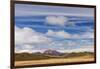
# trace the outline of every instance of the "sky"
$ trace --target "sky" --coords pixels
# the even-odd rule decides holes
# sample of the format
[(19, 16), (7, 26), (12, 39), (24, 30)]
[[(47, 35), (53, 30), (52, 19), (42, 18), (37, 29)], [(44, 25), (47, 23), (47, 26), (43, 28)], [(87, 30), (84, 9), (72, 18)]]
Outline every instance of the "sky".
[(94, 52), (94, 8), (90, 8), (76, 7), (52, 6), (38, 5), (20, 4), (16, 4), (15, 7), (15, 52), (19, 53), (24, 52), (35, 52), (39, 51), (42, 52), (49, 49), (56, 50), (63, 52), (76, 52), (85, 51)]

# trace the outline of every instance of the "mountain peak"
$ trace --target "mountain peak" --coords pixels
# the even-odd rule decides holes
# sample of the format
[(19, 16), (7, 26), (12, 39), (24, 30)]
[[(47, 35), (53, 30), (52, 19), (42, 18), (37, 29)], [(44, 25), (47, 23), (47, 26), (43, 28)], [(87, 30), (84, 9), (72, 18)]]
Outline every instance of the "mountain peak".
[(61, 53), (55, 50), (49, 49), (43, 52), (45, 53), (43, 54), (55, 56), (60, 56), (61, 54)]

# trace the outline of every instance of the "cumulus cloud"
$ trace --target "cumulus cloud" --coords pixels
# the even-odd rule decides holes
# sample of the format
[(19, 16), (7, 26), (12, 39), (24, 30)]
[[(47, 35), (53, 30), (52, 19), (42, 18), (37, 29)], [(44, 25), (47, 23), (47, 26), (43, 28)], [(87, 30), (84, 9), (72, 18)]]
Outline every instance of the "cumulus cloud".
[[(22, 49), (27, 50), (27, 49), (29, 50), (32, 49), (34, 47), (34, 44), (39, 44), (42, 45), (42, 44), (47, 44), (51, 42), (51, 39), (50, 38), (48, 38), (42, 34), (35, 31), (36, 31), (30, 28), (27, 27), (24, 27), (24, 28), (15, 27), (15, 45), (16, 45), (16, 48), (18, 48), (18, 46), (21, 46), (21, 47), (19, 47), (20, 48), (22, 47)], [(17, 49), (16, 50), (17, 50)]]
[(68, 38), (70, 37), (70, 34), (64, 31), (57, 31), (57, 32), (52, 30), (48, 30), (48, 32), (46, 34), (49, 36), (57, 37)]
[(45, 37), (43, 34), (39, 33), (32, 29), (27, 27), (21, 28), (15, 27), (15, 40), (16, 44), (26, 44), (39, 43), (47, 43), (51, 41), (50, 38)]
[(67, 23), (65, 22), (68, 22), (68, 18), (64, 16), (47, 16), (46, 19), (46, 23), (50, 24), (51, 25), (58, 25), (63, 26)]
[(80, 34), (73, 34), (63, 31), (65, 30), (58, 31), (48, 30), (48, 32), (46, 34), (49, 36), (61, 38), (94, 38), (94, 36), (93, 32), (87, 32)]
[[(17, 52), (21, 53), (22, 52), (27, 52), (31, 53), (34, 52), (43, 51), (45, 49), (50, 49), (48, 48), (52, 49), (50, 48), (57, 50), (61, 49), (63, 50), (69, 48), (73, 46), (75, 47), (79, 45), (80, 46), (79, 44), (84, 43), (80, 41), (80, 42), (68, 40), (66, 41), (67, 40), (63, 41), (59, 41), (54, 39), (56, 38), (50, 38), (50, 37), (65, 38), (93, 38), (93, 33), (91, 32), (84, 32), (86, 33), (79, 35), (81, 34), (71, 34), (67, 32), (63, 31), (65, 30), (59, 31), (48, 30), (48, 32), (44, 34), (42, 33), (36, 32), (35, 30), (28, 27), (21, 28), (17, 27), (15, 27), (15, 49), (16, 47), (15, 52), (19, 53)], [(88, 42), (89, 43), (88, 41), (87, 41), (84, 42), (85, 45), (90, 45), (86, 43)], [(84, 49), (85, 51), (85, 48)]]

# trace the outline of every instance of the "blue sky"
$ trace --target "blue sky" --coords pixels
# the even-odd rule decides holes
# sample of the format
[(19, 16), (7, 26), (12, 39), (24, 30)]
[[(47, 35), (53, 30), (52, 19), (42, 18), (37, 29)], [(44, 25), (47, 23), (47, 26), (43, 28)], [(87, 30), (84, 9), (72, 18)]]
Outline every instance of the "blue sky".
[(20, 4), (16, 4), (15, 7), (15, 39), (16, 51), (42, 51), (47, 49), (51, 49), (63, 51), (93, 51), (94, 47), (94, 8), (88, 8), (70, 7), (52, 6), (36, 5)]

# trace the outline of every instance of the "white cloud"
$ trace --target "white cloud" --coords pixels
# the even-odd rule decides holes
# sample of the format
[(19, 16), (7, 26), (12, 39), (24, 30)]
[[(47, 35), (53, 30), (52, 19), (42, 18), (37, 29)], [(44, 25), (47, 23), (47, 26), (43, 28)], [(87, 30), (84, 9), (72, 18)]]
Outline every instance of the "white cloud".
[(33, 43), (47, 43), (51, 41), (50, 39), (46, 37), (42, 34), (37, 32), (32, 29), (27, 27), (21, 28), (15, 27), (15, 43), (18, 44), (26, 44), (30, 43), (28, 44)]
[(67, 38), (71, 37), (70, 34), (64, 31), (57, 31), (57, 32), (52, 30), (48, 30), (48, 32), (46, 33), (48, 36), (59, 37), (63, 38)]
[(57, 51), (64, 52), (70, 52), (68, 53), (75, 52), (94, 52), (94, 46), (84, 46), (84, 49), (83, 47), (74, 49), (64, 50), (59, 50)]
[(65, 22), (68, 22), (68, 18), (63, 16), (47, 16), (46, 19), (46, 23), (50, 24), (51, 25), (58, 25), (63, 26), (67, 23)]
[[(15, 27), (15, 45), (16, 45), (16, 49), (17, 51), (20, 51), (18, 50), (20, 47), (17, 46), (21, 46), (22, 47), (22, 49), (25, 49), (25, 50), (31, 50), (31, 48), (33, 48), (34, 47), (33, 44), (41, 44), (42, 45), (42, 44), (47, 44), (51, 42), (51, 39), (46, 37), (46, 36), (44, 36), (44, 35), (35, 31), (33, 29), (27, 27), (24, 27), (24, 28), (18, 28), (18, 27)], [(18, 48), (18, 49), (17, 48)]]
[(26, 50), (15, 50), (16, 53), (27, 53), (25, 52), (29, 53), (32, 53), (32, 51), (28, 49)]
[[(16, 47), (15, 52), (29, 52), (29, 53), (33, 52), (37, 52), (41, 49), (35, 48), (33, 48), (37, 45), (35, 44), (39, 44), (39, 46), (43, 46), (44, 45), (49, 46), (45, 48), (49, 48), (57, 49), (61, 48), (62, 50), (63, 46), (77, 46), (77, 43), (75, 42), (71, 42), (67, 41), (69, 42), (62, 41), (58, 42), (60, 41), (53, 40), (53, 38), (48, 38), (47, 36), (64, 38), (93, 38), (93, 33), (91, 32), (87, 32), (81, 35), (79, 34), (71, 34), (67, 32), (63, 31), (65, 30), (59, 31), (47, 30), (49, 31), (45, 34), (44, 34), (37, 32), (34, 30), (30, 28), (26, 27), (23, 28), (15, 27), (15, 43)], [(88, 50), (88, 48), (84, 48), (84, 50)], [(83, 49), (78, 49), (81, 51), (82, 50), (83, 52)], [(42, 48), (41, 52), (43, 50)], [(92, 47), (91, 50), (93, 49)], [(75, 51), (77, 50), (72, 50)], [(90, 48), (89, 49), (90, 51)]]
[(85, 33), (81, 36), (88, 38), (94, 38), (94, 33), (92, 32), (87, 32)]
[(80, 34), (73, 34), (63, 31), (65, 30), (59, 31), (48, 30), (48, 32), (46, 34), (49, 36), (62, 38), (94, 38), (94, 36), (93, 32), (87, 32)]
[(16, 53), (26, 53), (24, 52), (28, 53), (39, 52), (43, 53), (45, 50), (33, 50), (25, 49), (27, 50), (23, 49), (25, 50), (15, 50)]

